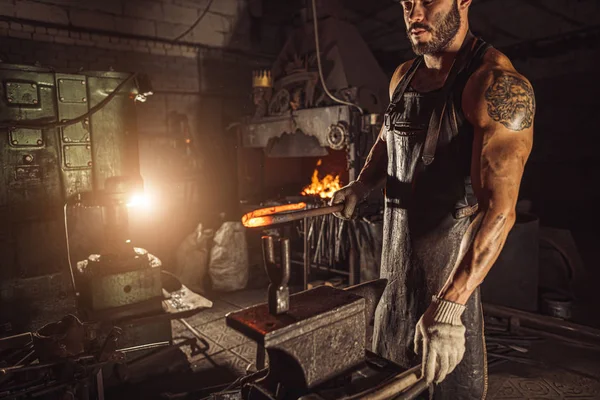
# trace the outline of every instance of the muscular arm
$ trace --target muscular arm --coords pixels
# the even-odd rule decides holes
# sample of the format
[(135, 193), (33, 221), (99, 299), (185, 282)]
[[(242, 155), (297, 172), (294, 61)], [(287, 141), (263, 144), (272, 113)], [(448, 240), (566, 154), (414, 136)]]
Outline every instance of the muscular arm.
[(463, 105), (467, 119), (474, 125), (475, 133), (471, 174), (474, 188), (479, 204), (479, 211), (465, 238), (472, 237), (472, 243), (465, 240), (461, 246), (461, 254), (466, 254), (459, 261), (438, 297), (465, 305), (473, 292), (483, 281), (504, 246), (508, 234), (515, 222), (516, 214), (515, 209), (521, 180), (525, 164), (531, 151), (533, 140), (533, 122), (535, 111), (535, 100), (532, 87), (527, 80), (514, 71), (508, 60), (508, 65), (496, 64), (477, 72), (470, 80), (464, 92)]
[[(370, 191), (378, 188), (384, 184), (387, 176), (387, 148), (384, 137), (385, 133), (385, 126), (382, 126), (377, 139), (373, 146), (357, 179), (360, 182)], [(391, 79), (389, 90), (390, 100), (392, 99), (394, 91), (401, 80), (412, 64), (412, 60), (399, 66), (394, 73)]]
[(377, 139), (371, 150), (359, 175), (357, 181), (362, 183), (366, 188), (368, 192), (370, 192), (378, 188), (384, 184), (387, 172), (387, 147), (385, 142), (382, 137), (384, 133), (385, 127), (384, 125), (381, 129)]

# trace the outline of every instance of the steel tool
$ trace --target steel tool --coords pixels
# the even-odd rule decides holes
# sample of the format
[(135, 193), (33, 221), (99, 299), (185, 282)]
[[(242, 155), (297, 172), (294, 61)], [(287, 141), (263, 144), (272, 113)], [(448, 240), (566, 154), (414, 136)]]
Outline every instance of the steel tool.
[(245, 214), (242, 218), (242, 222), (244, 226), (249, 228), (269, 226), (282, 223), (299, 220), (309, 217), (320, 216), (342, 211), (344, 206), (342, 203), (337, 205), (306, 209), (306, 203), (300, 203), (290, 204), (265, 208), (261, 209)]

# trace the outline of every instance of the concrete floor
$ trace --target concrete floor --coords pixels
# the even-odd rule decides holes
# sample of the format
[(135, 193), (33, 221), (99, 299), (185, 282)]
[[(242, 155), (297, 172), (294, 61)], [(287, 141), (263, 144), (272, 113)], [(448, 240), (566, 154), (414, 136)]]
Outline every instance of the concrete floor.
[[(266, 301), (266, 289), (250, 289), (221, 295), (215, 299), (213, 308), (202, 312), (186, 320), (199, 330), (209, 346), (207, 350), (186, 344), (186, 339), (195, 338), (179, 321), (172, 321), (174, 343), (182, 345), (178, 347), (190, 363), (174, 370), (172, 375), (164, 375), (143, 384), (143, 388), (149, 393), (142, 398), (173, 399), (201, 399), (211, 390), (234, 380), (252, 369), (256, 356), (256, 345), (243, 336), (227, 327), (224, 318), (227, 313)], [(600, 399), (600, 349), (575, 347), (554, 341), (541, 340), (535, 342), (524, 356), (535, 365), (528, 365), (511, 361), (491, 367), (489, 372), (488, 399)], [(132, 386), (129, 391), (130, 396), (132, 389), (139, 396), (139, 390)]]

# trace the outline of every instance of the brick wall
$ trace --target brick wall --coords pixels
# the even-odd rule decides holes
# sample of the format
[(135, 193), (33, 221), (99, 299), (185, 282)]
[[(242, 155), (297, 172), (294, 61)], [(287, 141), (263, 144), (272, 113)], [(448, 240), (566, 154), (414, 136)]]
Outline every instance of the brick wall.
[[(1, 0), (0, 5), (0, 14), (7, 17), (71, 27), (72, 29), (101, 31), (168, 40), (173, 39), (188, 29), (201, 14), (206, 13), (200, 23), (187, 35), (182, 39), (186, 42), (220, 47), (233, 45), (244, 48), (247, 36), (243, 31), (248, 29), (246, 14), (246, 0), (214, 0), (206, 12), (210, 0), (79, 0)], [(44, 33), (35, 31), (23, 32), (20, 37), (31, 38), (35, 32), (38, 39), (43, 40)], [(247, 24), (243, 29), (239, 29), (242, 24)]]
[[(11, 64), (38, 64), (66, 72), (82, 70), (109, 70), (146, 73), (150, 77), (155, 93), (148, 101), (137, 105), (142, 171), (145, 179), (156, 186), (155, 177), (168, 170), (170, 175), (160, 183), (171, 186), (167, 189), (172, 199), (187, 199), (190, 212), (180, 215), (178, 221), (188, 224), (178, 231), (171, 231), (172, 240), (164, 240), (164, 231), (147, 239), (148, 249), (160, 241), (164, 257), (199, 220), (205, 221), (223, 211), (229, 212), (234, 206), (235, 191), (233, 138), (227, 135), (224, 127), (250, 112), (251, 71), (271, 64), (271, 58), (261, 54), (261, 44), (249, 43), (249, 18), (245, 0), (214, 0), (209, 10), (195, 28), (178, 42), (170, 40), (187, 30), (205, 10), (210, 0), (0, 0), (0, 59)], [(195, 169), (189, 170), (189, 157), (174, 140), (178, 133), (175, 121), (185, 121), (193, 138), (192, 146)], [(171, 167), (157, 171), (156, 161), (160, 159)], [(194, 183), (194, 196), (189, 196), (190, 175)]]
[[(213, 0), (203, 18), (191, 32), (176, 43), (169, 41), (187, 30), (207, 8), (210, 0), (35, 0), (0, 0), (0, 60), (15, 64), (39, 64), (70, 72), (80, 70), (113, 70), (148, 73), (156, 93), (147, 103), (139, 107), (139, 130), (142, 135), (157, 135), (168, 134), (167, 115), (173, 111), (187, 114), (193, 134), (220, 134), (222, 126), (245, 113), (243, 106), (250, 90), (251, 69), (270, 64), (269, 57), (258, 57), (253, 53), (261, 49), (249, 44), (246, 0)], [(225, 113), (229, 121), (221, 121), (224, 109), (219, 103), (224, 102), (230, 105)]]

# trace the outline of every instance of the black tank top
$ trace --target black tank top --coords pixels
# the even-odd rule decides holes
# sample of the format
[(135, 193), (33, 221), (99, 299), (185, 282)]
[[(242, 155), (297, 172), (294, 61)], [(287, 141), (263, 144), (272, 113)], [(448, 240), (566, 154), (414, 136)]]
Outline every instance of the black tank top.
[[(411, 210), (412, 219), (420, 221), (417, 231), (426, 231), (435, 227), (436, 223), (450, 211), (457, 219), (470, 215), (476, 210), (477, 200), (473, 192), (470, 173), (472, 156), (473, 126), (466, 120), (462, 108), (462, 96), (468, 79), (481, 65), (486, 52), (491, 46), (482, 40), (473, 38), (476, 42), (463, 61), (463, 65), (457, 66), (458, 72), (449, 87), (423, 93), (413, 90), (409, 84), (417, 69), (423, 65), (423, 57), (419, 57), (397, 87), (386, 113), (385, 123), (394, 145), (388, 142), (388, 147), (399, 147), (390, 154), (388, 169), (388, 181), (386, 187), (386, 198), (388, 206), (406, 208)], [(441, 120), (434, 161), (429, 165), (425, 165), (419, 156), (423, 156), (426, 139), (434, 110), (446, 98), (446, 105)], [(404, 168), (396, 164), (399, 162), (412, 162), (414, 169), (408, 165)], [(404, 160), (395, 159), (401, 152)]]

